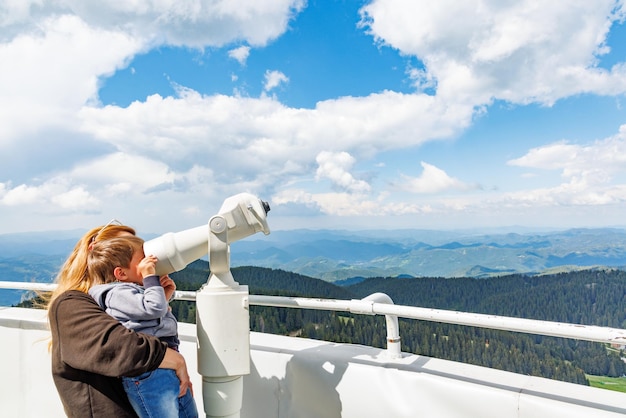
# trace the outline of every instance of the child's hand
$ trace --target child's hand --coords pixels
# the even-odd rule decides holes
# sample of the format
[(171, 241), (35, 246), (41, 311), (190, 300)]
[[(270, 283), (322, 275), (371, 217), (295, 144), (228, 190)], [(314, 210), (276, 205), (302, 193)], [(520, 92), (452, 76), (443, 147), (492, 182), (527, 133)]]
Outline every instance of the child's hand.
[(156, 269), (157, 257), (153, 255), (149, 255), (142, 259), (139, 263), (137, 267), (143, 278), (156, 274)]
[(165, 295), (167, 300), (170, 300), (176, 289), (176, 287), (175, 282), (167, 275), (165, 275), (160, 278), (160, 281), (161, 285), (164, 289)]

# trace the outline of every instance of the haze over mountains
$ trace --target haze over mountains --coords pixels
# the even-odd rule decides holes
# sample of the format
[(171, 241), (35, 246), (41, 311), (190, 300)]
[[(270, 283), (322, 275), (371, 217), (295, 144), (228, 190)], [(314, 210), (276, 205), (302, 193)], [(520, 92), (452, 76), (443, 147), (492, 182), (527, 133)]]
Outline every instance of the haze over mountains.
[[(502, 232), (411, 230), (344, 231), (338, 230), (302, 230), (274, 231), (269, 235), (257, 234), (231, 244), (231, 263), (233, 267), (246, 265), (281, 269), (332, 282), (365, 277), (488, 277), (516, 273), (534, 274), (592, 267), (626, 267), (626, 229), (605, 228), (601, 229), (576, 229), (542, 232)], [(2, 280), (51, 282), (58, 268), (83, 232), (78, 230), (37, 233), (11, 234), (0, 235), (0, 263), (3, 273)]]
[(394, 276), (435, 277), (488, 277), (514, 273), (534, 274), (600, 266), (621, 268), (626, 265), (626, 229), (576, 229), (537, 233), (492, 233), (488, 234), (473, 232), (414, 230), (390, 231), (279, 231), (261, 239), (238, 242), (231, 246), (231, 264), (236, 265), (250, 265), (278, 268), (329, 281), (343, 280), (357, 277)]

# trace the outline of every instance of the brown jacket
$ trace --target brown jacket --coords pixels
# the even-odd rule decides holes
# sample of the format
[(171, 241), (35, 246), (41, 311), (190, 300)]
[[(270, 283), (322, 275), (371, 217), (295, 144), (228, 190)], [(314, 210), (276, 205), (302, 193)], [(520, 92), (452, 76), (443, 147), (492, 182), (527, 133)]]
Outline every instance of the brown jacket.
[(104, 312), (89, 295), (79, 291), (68, 291), (58, 297), (51, 305), (48, 312), (52, 341), (52, 375), (66, 413), (69, 417), (92, 418), (119, 418), (136, 416), (128, 401), (119, 376), (133, 376), (156, 369), (164, 358), (167, 346), (155, 337), (130, 331), (113, 318)]

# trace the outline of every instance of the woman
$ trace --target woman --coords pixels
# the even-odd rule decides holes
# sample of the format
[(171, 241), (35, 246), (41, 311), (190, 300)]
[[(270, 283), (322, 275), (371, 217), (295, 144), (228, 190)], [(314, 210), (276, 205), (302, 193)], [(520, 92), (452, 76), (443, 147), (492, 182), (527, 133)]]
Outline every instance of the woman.
[(174, 369), (180, 381), (180, 395), (185, 394), (191, 385), (184, 358), (155, 337), (131, 331), (103, 311), (87, 292), (94, 284), (87, 273), (87, 255), (95, 242), (126, 235), (135, 235), (135, 231), (131, 228), (112, 221), (102, 227), (94, 228), (82, 237), (62, 267), (56, 279), (58, 286), (51, 296), (48, 307), (48, 315), (51, 333), (52, 375), (66, 413), (70, 417), (118, 418), (123, 417), (136, 417), (122, 385), (121, 376), (134, 376), (159, 368)]

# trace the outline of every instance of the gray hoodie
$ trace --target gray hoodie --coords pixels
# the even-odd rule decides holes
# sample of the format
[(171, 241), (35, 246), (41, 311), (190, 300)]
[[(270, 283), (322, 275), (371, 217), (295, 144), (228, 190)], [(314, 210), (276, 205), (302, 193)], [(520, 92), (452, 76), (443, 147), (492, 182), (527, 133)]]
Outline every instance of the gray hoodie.
[(171, 312), (158, 276), (149, 276), (144, 278), (143, 287), (133, 283), (117, 282), (93, 286), (88, 292), (100, 306), (110, 315), (119, 321), (127, 328), (135, 331), (153, 335), (167, 341), (172, 348), (177, 348), (178, 343), (177, 332), (177, 320)]

